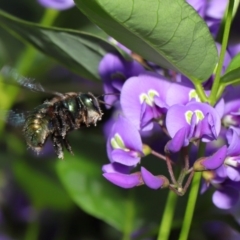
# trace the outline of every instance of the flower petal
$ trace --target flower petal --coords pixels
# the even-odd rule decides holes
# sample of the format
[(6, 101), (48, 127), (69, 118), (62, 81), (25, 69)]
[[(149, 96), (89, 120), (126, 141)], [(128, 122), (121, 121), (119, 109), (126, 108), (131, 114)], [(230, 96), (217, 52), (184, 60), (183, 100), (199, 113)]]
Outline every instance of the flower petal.
[(223, 164), (226, 157), (227, 149), (227, 148), (225, 145), (222, 147), (216, 152), (213, 155), (209, 157), (204, 157), (199, 159), (195, 162), (193, 167), (194, 169), (194, 171), (213, 170), (214, 170), (218, 168)]
[(128, 166), (135, 166), (138, 162), (139, 164), (140, 158), (141, 157), (132, 156), (132, 154), (131, 152), (127, 152), (121, 149), (114, 149), (111, 154), (112, 154), (112, 160), (115, 162)]
[(143, 167), (141, 167), (142, 178), (144, 182), (148, 187), (153, 189), (157, 189), (163, 186), (164, 182), (164, 179), (160, 177), (156, 176), (155, 176), (152, 174), (147, 170)]
[(130, 174), (130, 171), (134, 168), (130, 167), (117, 163), (111, 163), (109, 164), (103, 165), (102, 170), (105, 173), (116, 172), (126, 174)]
[(226, 168), (227, 175), (229, 178), (230, 179), (233, 181), (238, 181), (236, 182), (240, 181), (240, 169), (238, 168), (236, 168), (229, 166)]
[(38, 0), (39, 3), (45, 7), (50, 8), (56, 9), (59, 10), (65, 10), (70, 8), (74, 6), (75, 4), (73, 0), (61, 0), (63, 1), (55, 0)]
[(170, 87), (171, 83), (161, 76), (156, 74), (148, 73), (139, 75), (138, 77), (132, 77), (127, 80), (123, 86), (121, 94), (120, 99), (121, 104), (124, 115), (139, 129), (141, 128), (141, 121), (142, 111), (141, 107), (142, 103), (140, 97), (143, 93), (144, 94), (148, 95), (149, 92), (154, 92), (164, 101), (165, 101), (168, 88)]
[(114, 138), (117, 133), (121, 138), (126, 148), (133, 150), (137, 152), (142, 152), (142, 142), (140, 134), (136, 127), (132, 124), (129, 120), (122, 116), (119, 116), (118, 120), (115, 123), (112, 128), (109, 138), (110, 139)]
[(187, 146), (189, 143), (188, 139), (187, 141), (187, 136), (189, 131), (189, 127), (184, 127), (180, 129), (171, 140), (167, 143), (165, 147), (165, 151), (176, 152), (178, 152), (183, 146)]
[(236, 130), (234, 128), (230, 128), (227, 133), (226, 136), (227, 134), (228, 145), (229, 143), (228, 151), (228, 155), (231, 156), (235, 156), (240, 155), (240, 147), (239, 140), (240, 142), (240, 137)]
[(120, 187), (125, 188), (131, 188), (142, 184), (143, 183), (141, 178), (141, 174), (139, 173), (130, 174), (130, 175), (119, 173), (104, 173), (103, 175), (107, 180)]
[(228, 187), (230, 188), (223, 188), (225, 189), (215, 191), (215, 192), (212, 197), (213, 202), (218, 208), (225, 209), (229, 209), (234, 206), (237, 202), (239, 198), (239, 191), (236, 191), (235, 189)]

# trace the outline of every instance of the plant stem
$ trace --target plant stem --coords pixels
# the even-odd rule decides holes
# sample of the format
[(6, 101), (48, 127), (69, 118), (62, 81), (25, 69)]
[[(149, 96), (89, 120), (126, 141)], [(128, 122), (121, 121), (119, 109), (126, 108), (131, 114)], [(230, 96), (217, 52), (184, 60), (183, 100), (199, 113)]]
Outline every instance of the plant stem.
[(51, 8), (47, 9), (46, 9), (44, 14), (40, 22), (41, 25), (50, 26), (51, 26), (56, 19), (59, 13), (59, 11), (54, 9), (49, 9)]
[(29, 223), (25, 234), (24, 240), (36, 240), (38, 239), (39, 231), (39, 224), (38, 220), (34, 220), (34, 221)]
[(197, 80), (196, 80), (194, 81), (193, 81), (196, 91), (202, 103), (203, 102), (208, 102), (208, 99), (204, 91), (204, 89), (201, 83)]
[(159, 232), (157, 240), (167, 240), (169, 237), (173, 220), (174, 213), (178, 196), (172, 191), (169, 191), (166, 204), (162, 218), (161, 224), (160, 225)]
[(167, 167), (171, 180), (174, 185), (177, 185), (177, 182), (175, 177), (174, 174), (171, 163), (171, 160), (168, 154), (166, 154), (166, 161)]
[(226, 20), (225, 24), (224, 29), (222, 44), (220, 54), (220, 56), (217, 68), (215, 77), (209, 99), (210, 104), (213, 105), (215, 104), (217, 100), (216, 98), (220, 83), (220, 77), (222, 69), (222, 67), (224, 62), (224, 58), (228, 42), (228, 41), (230, 30), (232, 19), (233, 10), (234, 4), (234, 0), (229, 0), (229, 2), (227, 12)]
[[(153, 150), (151, 150), (151, 154), (165, 161), (166, 161), (166, 157), (163, 155)], [(172, 161), (171, 160), (171, 162), (172, 162)]]
[(194, 175), (194, 171), (192, 171), (188, 177), (187, 181), (183, 189), (183, 193), (185, 193), (190, 184), (192, 179)]
[[(182, 227), (180, 234), (179, 240), (187, 240), (190, 228), (192, 221), (194, 211), (197, 198), (200, 184), (201, 177), (201, 173), (194, 173), (194, 175), (191, 186), (190, 192), (188, 197), (188, 201)], [(205, 149), (205, 143), (200, 142), (198, 153), (198, 157), (200, 157), (204, 155)]]
[(134, 209), (133, 198), (134, 191), (132, 190), (128, 192), (128, 198), (126, 200), (126, 213), (125, 222), (123, 230), (123, 235), (122, 240), (129, 240), (131, 239), (131, 235), (133, 230), (133, 222), (135, 213)]

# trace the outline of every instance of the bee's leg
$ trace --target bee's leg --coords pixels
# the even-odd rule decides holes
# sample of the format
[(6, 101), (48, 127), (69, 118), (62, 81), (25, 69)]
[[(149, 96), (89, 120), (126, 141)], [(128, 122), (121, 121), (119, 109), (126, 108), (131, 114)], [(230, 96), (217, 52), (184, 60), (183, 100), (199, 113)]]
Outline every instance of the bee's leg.
[(73, 152), (71, 146), (66, 138), (65, 139), (64, 137), (63, 142), (67, 150), (73, 155), (75, 154)]
[(63, 149), (63, 145), (62, 147), (63, 140), (61, 136), (57, 136), (53, 134), (52, 136), (53, 146), (56, 153), (59, 159), (63, 159), (64, 158)]
[(70, 127), (70, 129), (78, 129), (79, 128), (75, 122), (75, 120), (72, 114), (68, 111), (64, 114), (66, 114), (67, 120)]
[(88, 111), (86, 107), (80, 99), (78, 102), (77, 100), (79, 110), (81, 110), (81, 115), (83, 120), (83, 124), (84, 122), (88, 128), (89, 126), (89, 125), (87, 121), (88, 117)]
[(60, 135), (64, 138), (66, 135), (67, 130), (66, 126), (67, 127), (65, 119), (65, 114), (62, 109), (57, 103), (54, 110), (57, 118), (58, 124), (57, 122), (58, 128), (59, 135)]

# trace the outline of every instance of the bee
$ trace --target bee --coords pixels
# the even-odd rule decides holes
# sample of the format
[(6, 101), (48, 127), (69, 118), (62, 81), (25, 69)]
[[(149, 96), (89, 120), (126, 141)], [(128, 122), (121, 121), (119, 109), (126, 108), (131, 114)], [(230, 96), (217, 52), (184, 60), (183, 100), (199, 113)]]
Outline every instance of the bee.
[(10, 78), (12, 79), (21, 86), (37, 92), (45, 92), (54, 95), (52, 99), (44, 101), (43, 103), (27, 113), (17, 113), (12, 110), (7, 112), (7, 122), (12, 125), (23, 126), (23, 134), (26, 140), (27, 146), (39, 154), (48, 138), (51, 138), (54, 149), (59, 159), (63, 159), (64, 155), (63, 151), (64, 147), (72, 154), (73, 154), (72, 148), (67, 139), (67, 135), (71, 131), (79, 129), (83, 125), (88, 126), (92, 125), (96, 126), (97, 122), (101, 120), (103, 114), (100, 106), (100, 102), (104, 102), (100, 100), (91, 93), (72, 92), (62, 93), (45, 90), (40, 83), (36, 83), (31, 79), (29, 79), (18, 74), (15, 70), (8, 66), (4, 66), (1, 70), (1, 74), (6, 78)]

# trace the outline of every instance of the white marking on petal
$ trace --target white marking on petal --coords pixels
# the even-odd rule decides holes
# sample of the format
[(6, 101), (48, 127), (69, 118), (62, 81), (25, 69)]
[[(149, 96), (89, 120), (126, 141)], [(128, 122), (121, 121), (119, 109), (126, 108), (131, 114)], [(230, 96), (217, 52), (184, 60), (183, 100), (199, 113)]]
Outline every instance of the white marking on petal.
[(200, 110), (196, 110), (193, 112), (189, 110), (190, 111), (186, 111), (185, 113), (185, 117), (186, 121), (189, 125), (191, 124), (191, 120), (194, 113), (195, 113), (196, 117), (196, 124), (197, 124), (205, 117), (202, 111)]
[(186, 122), (190, 125), (193, 113), (192, 111), (187, 111), (186, 113), (185, 111), (185, 116)]
[(192, 89), (189, 93), (189, 101), (193, 99), (194, 99), (198, 102), (202, 102), (201, 101), (195, 89)]
[(121, 137), (120, 134), (116, 133), (112, 139), (111, 137), (110, 143), (111, 141), (111, 145), (113, 149), (121, 149), (127, 152), (130, 151), (125, 145), (124, 142)]
[(145, 101), (148, 105), (152, 107), (154, 104), (154, 98), (155, 96), (159, 96), (159, 93), (156, 91), (152, 89), (151, 89), (146, 93), (141, 93), (139, 96), (140, 102), (141, 104)]
[(239, 165), (239, 163), (231, 157), (227, 157), (224, 162), (225, 165), (233, 167), (238, 167)]

